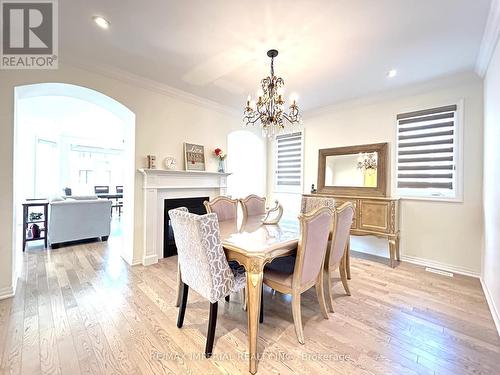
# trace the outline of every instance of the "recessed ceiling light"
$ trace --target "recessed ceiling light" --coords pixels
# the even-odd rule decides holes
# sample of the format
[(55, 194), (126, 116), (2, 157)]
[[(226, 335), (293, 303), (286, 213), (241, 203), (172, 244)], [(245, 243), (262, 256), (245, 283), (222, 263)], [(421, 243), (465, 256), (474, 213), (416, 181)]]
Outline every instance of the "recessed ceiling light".
[(110, 25), (110, 22), (104, 18), (100, 16), (93, 16), (92, 18), (95, 23), (100, 27), (104, 29), (108, 29)]
[(393, 78), (397, 75), (397, 71), (396, 69), (392, 69), (387, 72), (387, 77), (389, 78)]

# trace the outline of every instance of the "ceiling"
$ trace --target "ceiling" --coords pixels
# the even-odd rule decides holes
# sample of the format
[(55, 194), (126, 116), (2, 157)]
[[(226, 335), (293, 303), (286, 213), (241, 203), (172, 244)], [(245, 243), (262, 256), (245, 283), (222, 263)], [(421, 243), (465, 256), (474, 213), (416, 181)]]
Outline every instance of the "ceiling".
[[(255, 95), (260, 81), (269, 71), (268, 48), (280, 50), (274, 66), (276, 74), (284, 78), (286, 94), (297, 93), (300, 105), (307, 110), (343, 100), (371, 94), (401, 86), (473, 69), (477, 58), (491, 0), (273, 0), (236, 1), (232, 0), (146, 0), (72, 0), (59, 2), (60, 36), (60, 53), (62, 61), (72, 61), (85, 66), (117, 69), (185, 91), (240, 110), (244, 105), (248, 94)], [(97, 27), (90, 18), (95, 15), (102, 15), (112, 24), (107, 31)], [(391, 79), (386, 76), (387, 71), (394, 68), (399, 74)]]

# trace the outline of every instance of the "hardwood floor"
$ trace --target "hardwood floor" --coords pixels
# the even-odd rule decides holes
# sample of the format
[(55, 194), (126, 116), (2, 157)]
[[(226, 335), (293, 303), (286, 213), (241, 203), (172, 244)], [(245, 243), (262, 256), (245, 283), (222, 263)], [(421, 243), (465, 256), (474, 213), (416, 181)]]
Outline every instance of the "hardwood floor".
[[(96, 242), (53, 250), (27, 250), (24, 256), (24, 275), (19, 281), (15, 298), (0, 301), (0, 372), (8, 374), (248, 374), (246, 313), (242, 311), (237, 294), (232, 297), (230, 302), (220, 301), (213, 358), (205, 359), (203, 354), (206, 335), (209, 303), (192, 291), (189, 297), (183, 329), (176, 328), (177, 310), (175, 302), (176, 257), (169, 258), (156, 265), (129, 267), (119, 257), (119, 240), (111, 238), (109, 243)], [(302, 303), (305, 345), (300, 345), (296, 339), (292, 318), (290, 297), (264, 289), (265, 320), (260, 328), (259, 351), (262, 355), (258, 373), (263, 374), (496, 374), (500, 374), (500, 342), (478, 280), (460, 276), (451, 278), (426, 272), (420, 267), (404, 263), (394, 269), (358, 254), (351, 258), (352, 278), (349, 284), (353, 296), (345, 297), (339, 278), (335, 279), (334, 312), (327, 321), (322, 318), (314, 289), (304, 293)]]

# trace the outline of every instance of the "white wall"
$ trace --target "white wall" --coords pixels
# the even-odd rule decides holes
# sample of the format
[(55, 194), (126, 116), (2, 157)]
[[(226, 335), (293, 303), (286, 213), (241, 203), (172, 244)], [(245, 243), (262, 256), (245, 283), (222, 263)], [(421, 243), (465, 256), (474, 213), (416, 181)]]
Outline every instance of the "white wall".
[[(129, 108), (136, 116), (136, 168), (145, 167), (145, 158), (147, 154), (156, 154), (160, 166), (165, 156), (174, 156), (182, 169), (184, 141), (202, 144), (209, 150), (218, 146), (227, 149), (226, 137), (230, 132), (242, 128), (240, 115), (188, 95), (179, 95), (171, 90), (166, 91), (160, 87), (154, 87), (150, 84), (130, 83), (137, 79), (121, 77), (113, 78), (81, 69), (62, 65), (58, 71), (0, 71), (0, 223), (0, 260), (0, 296), (8, 294), (13, 284), (12, 264), (13, 212), (13, 160), (14, 86), (44, 82), (57, 82), (75, 84), (93, 89), (113, 98)], [(143, 203), (142, 176), (137, 172), (135, 182), (135, 233), (133, 262), (141, 262), (143, 246)], [(207, 170), (217, 171), (216, 160), (211, 158), (207, 151)]]
[[(480, 78), (472, 74), (464, 74), (368, 98), (346, 102), (304, 115), (305, 153), (304, 191), (309, 192), (312, 183), (317, 184), (318, 149), (325, 148), (383, 142), (389, 142), (389, 179), (391, 180), (396, 132), (396, 114), (455, 103), (464, 98), (464, 202), (459, 203), (407, 200), (401, 201), (401, 254), (416, 260), (424, 260), (442, 268), (447, 268), (466, 273), (479, 274), (481, 262), (481, 251), (483, 240), (482, 193), (483, 114), (482, 83)], [(353, 243), (353, 250), (370, 251), (379, 255), (387, 256), (388, 252), (385, 242), (376, 240), (361, 243), (357, 238)], [(289, 195), (275, 195), (271, 188), (268, 194), (288, 202), (292, 201)], [(295, 195), (293, 199), (296, 208), (299, 195)], [(388, 181), (394, 192), (394, 181)], [(268, 168), (272, 170), (272, 164), (269, 160)], [(272, 171), (267, 175), (272, 178)], [(271, 148), (268, 155), (272, 156)]]
[(485, 112), (484, 133), (484, 206), (485, 240), (483, 264), (483, 283), (498, 330), (500, 332), (500, 219), (500, 96), (500, 44), (497, 44), (496, 50), (490, 63), (484, 83), (484, 108)]

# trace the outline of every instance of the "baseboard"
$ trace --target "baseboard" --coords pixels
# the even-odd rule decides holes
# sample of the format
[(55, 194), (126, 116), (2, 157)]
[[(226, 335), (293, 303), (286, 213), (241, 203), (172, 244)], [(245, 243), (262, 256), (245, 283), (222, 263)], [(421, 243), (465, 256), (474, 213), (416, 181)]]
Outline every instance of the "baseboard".
[(401, 259), (406, 262), (428, 267), (435, 268), (454, 273), (458, 274), (472, 277), (476, 278), (480, 278), (480, 273), (465, 267), (456, 266), (443, 263), (422, 258), (404, 255), (401, 255)]
[(143, 259), (142, 264), (145, 266), (147, 266), (158, 263), (158, 258), (157, 254), (152, 254), (154, 255), (145, 256)]
[(135, 266), (142, 265), (142, 261), (138, 259), (134, 260), (133, 261), (130, 265), (131, 266)]
[(123, 253), (121, 254), (120, 254), (122, 259), (130, 266), (135, 266), (143, 263), (142, 260), (127, 256), (126, 257)]
[(0, 300), (1, 300), (13, 297), (14, 295), (14, 291), (15, 289), (11, 286), (8, 287), (0, 288)]
[(499, 335), (500, 337), (500, 312), (495, 305), (494, 301), (492, 298), (488, 288), (482, 277), (480, 277), (480, 280), (483, 291), (489, 308)]

